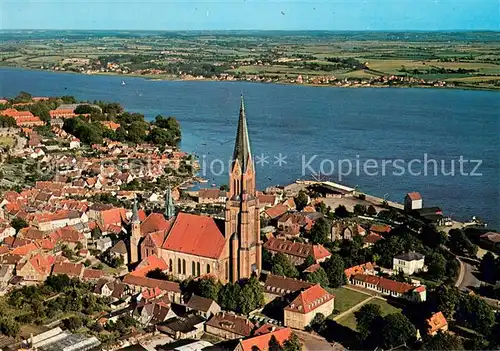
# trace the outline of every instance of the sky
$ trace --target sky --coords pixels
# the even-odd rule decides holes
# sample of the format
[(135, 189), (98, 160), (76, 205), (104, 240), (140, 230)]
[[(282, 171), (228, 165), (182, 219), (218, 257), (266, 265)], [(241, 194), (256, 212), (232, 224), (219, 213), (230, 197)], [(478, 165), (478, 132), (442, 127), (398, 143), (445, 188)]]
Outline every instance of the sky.
[(392, 0), (388, 1), (376, 0), (267, 0), (176, 0), (134, 0), (61, 0), (57, 1), (37, 0), (0, 0), (0, 29), (63, 29), (126, 30), (500, 30), (500, 0)]

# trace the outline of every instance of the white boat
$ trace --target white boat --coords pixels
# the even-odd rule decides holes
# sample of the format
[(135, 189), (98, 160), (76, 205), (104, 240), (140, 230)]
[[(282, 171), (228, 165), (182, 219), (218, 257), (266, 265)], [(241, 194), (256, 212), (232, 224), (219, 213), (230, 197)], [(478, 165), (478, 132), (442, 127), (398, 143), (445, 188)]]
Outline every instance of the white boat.
[(127, 84), (122, 80), (121, 86), (122, 85), (123, 86)]

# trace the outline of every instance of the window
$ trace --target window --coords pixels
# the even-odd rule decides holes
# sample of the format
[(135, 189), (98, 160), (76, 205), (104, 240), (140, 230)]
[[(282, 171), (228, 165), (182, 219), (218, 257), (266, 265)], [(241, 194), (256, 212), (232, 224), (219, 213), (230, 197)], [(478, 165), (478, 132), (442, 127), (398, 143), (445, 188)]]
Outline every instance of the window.
[(201, 274), (201, 266), (199, 261), (197, 264), (197, 276), (200, 276)]
[(193, 260), (192, 265), (192, 271), (191, 275), (194, 276), (196, 275), (195, 268), (195, 263)]
[(186, 261), (187, 260), (183, 259), (183, 273), (185, 276), (186, 272)]
[(172, 259), (169, 259), (169, 271), (172, 272), (173, 270), (173, 263)]
[(226, 261), (225, 264), (225, 276), (226, 280), (229, 280), (229, 272), (228, 265), (228, 261)]
[(182, 259), (178, 258), (177, 267), (178, 265), (178, 274), (182, 274), (181, 267), (181, 260)]
[(210, 264), (207, 264), (206, 273), (209, 274), (210, 272)]

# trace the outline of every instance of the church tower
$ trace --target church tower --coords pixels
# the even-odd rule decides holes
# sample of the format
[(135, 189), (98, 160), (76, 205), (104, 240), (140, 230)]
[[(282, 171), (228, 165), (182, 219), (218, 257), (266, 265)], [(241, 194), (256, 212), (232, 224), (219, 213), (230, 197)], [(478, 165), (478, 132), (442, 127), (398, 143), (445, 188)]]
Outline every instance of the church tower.
[(175, 216), (175, 208), (173, 202), (171, 190), (170, 186), (168, 186), (166, 190), (165, 197), (165, 202), (164, 207), (165, 205), (165, 210), (164, 214), (167, 220), (169, 220), (173, 217)]
[(260, 220), (258, 200), (256, 196), (255, 179), (255, 171), (250, 146), (243, 95), (241, 99), (239, 118), (232, 162), (229, 172), (229, 191), (225, 211), (225, 234), (229, 247), (229, 280), (234, 282), (240, 279), (249, 278), (253, 272), (261, 272), (262, 244), (260, 240)]
[(139, 261), (139, 245), (141, 238), (140, 226), (140, 222), (137, 205), (137, 200), (135, 199), (132, 213), (131, 222), (131, 226), (130, 249), (130, 263), (134, 263)]

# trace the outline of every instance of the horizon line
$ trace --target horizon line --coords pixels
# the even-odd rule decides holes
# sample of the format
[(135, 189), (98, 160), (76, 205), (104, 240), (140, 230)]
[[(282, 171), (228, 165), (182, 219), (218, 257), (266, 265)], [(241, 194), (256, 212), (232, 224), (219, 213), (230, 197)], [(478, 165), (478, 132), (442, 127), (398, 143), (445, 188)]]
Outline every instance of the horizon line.
[(500, 32), (500, 29), (81, 29), (83, 28), (75, 29), (51, 28), (50, 29), (34, 28), (24, 28), (20, 29), (6, 28), (0, 28), (0, 32), (5, 31), (85, 31), (89, 32), (108, 31), (121, 32), (119, 31), (166, 32), (209, 32), (213, 31), (224, 32), (232, 32), (236, 31), (241, 32), (308, 32), (375, 32), (418, 32), (423, 33), (442, 32), (446, 32), (450, 33), (455, 32)]

